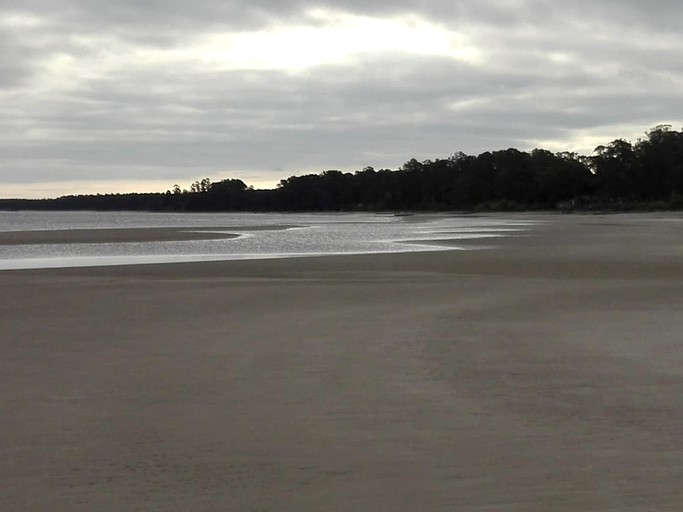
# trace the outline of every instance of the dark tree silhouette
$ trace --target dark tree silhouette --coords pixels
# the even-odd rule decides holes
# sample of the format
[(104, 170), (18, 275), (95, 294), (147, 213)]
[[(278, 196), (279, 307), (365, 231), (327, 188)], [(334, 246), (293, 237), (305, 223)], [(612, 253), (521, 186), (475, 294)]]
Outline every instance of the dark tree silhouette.
[(445, 159), (418, 161), (412, 158), (396, 170), (365, 168), (352, 174), (333, 170), (290, 177), (280, 181), (276, 189), (256, 190), (237, 179), (226, 179), (213, 183), (207, 178), (193, 182), (188, 192), (177, 185), (165, 193), (139, 194), (75, 195), (45, 200), (0, 199), (0, 209), (126, 210), (181, 211), (334, 211), (524, 209), (583, 207), (623, 208), (627, 206), (648, 204), (658, 207), (683, 207), (683, 133), (659, 124), (634, 144), (622, 139), (597, 147), (590, 158), (571, 153), (554, 153), (540, 148), (527, 152), (511, 148), (472, 156), (458, 152)]

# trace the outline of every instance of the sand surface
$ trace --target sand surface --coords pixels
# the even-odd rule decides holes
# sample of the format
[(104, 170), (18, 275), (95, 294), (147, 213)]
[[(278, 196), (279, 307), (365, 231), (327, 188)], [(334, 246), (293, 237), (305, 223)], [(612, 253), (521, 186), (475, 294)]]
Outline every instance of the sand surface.
[(548, 216), (550, 222), (524, 237), (501, 240), (497, 250), (315, 258), (0, 272), (0, 511), (683, 511), (683, 219), (674, 215)]

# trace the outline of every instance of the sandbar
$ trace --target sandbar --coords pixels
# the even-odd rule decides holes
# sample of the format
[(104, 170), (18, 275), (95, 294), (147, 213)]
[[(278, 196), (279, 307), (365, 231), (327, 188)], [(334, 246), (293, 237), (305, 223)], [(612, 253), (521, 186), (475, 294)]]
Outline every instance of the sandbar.
[(279, 225), (275, 226), (225, 226), (188, 228), (186, 227), (126, 228), (88, 229), (17, 231), (0, 232), (0, 245), (65, 244), (129, 243), (224, 239), (238, 237), (237, 232), (271, 230), (280, 230), (298, 227), (293, 225)]

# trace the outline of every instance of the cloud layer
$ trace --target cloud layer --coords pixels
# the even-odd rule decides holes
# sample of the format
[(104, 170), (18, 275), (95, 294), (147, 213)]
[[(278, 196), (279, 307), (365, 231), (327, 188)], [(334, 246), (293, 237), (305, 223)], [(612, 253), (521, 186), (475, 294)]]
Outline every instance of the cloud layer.
[(0, 14), (0, 196), (91, 192), (138, 188), (160, 190), (204, 176), (240, 178), (256, 186), (268, 186), (289, 175), (334, 168), (353, 171), (367, 165), (392, 168), (412, 157), (421, 159), (510, 147), (590, 152), (596, 145), (619, 137), (634, 138), (656, 123), (682, 124), (683, 62), (680, 58), (682, 13), (676, 2), (607, 1), (598, 3), (578, 0), (561, 3), (547, 1), (435, 2), (359, 2), (256, 1), (251, 3), (204, 0), (193, 1), (11, 0)]

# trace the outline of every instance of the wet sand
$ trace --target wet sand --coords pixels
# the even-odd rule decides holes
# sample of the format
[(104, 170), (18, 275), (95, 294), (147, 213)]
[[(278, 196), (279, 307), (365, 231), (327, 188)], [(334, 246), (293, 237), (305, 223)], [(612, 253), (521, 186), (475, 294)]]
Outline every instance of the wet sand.
[(240, 511), (678, 511), (683, 509), (683, 224), (681, 216), (615, 215), (607, 216), (557, 216), (527, 236), (500, 240), (496, 250), (0, 272), (0, 510), (43, 511), (233, 510)]

